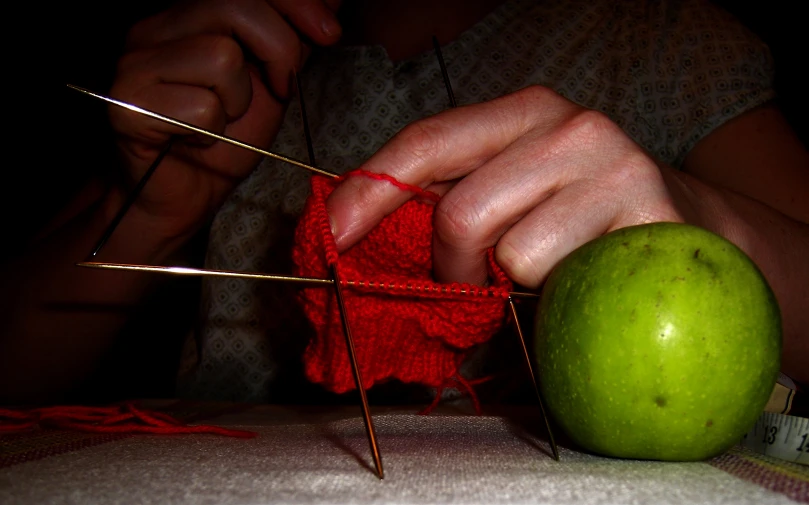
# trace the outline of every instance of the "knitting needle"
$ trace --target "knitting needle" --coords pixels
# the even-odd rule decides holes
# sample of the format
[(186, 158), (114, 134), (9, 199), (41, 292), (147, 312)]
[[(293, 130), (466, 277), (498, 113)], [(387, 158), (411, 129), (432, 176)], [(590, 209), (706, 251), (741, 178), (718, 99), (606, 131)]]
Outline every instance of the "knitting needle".
[(538, 379), (534, 372), (529, 353), (525, 341), (519, 320), (515, 304), (513, 298), (509, 296), (509, 303), (517, 332), (521, 344), (525, 359), (526, 365), (531, 376), (533, 384), (540, 408), (542, 417), (548, 434), (553, 456), (556, 461), (559, 461), (559, 452), (550, 425), (549, 419), (546, 413), (543, 400), (540, 391), (538, 383)]
[(363, 419), (371, 450), (377, 474), (380, 480), (384, 478), (384, 475), (380, 453), (377, 442), (373, 421), (371, 417), (366, 392), (364, 388), (360, 372), (357, 361), (355, 347), (346, 313), (346, 309), (338, 272), (337, 265), (332, 263), (331, 268), (331, 272), (334, 282), (337, 301), (347, 346), (349, 358), (356, 386), (361, 399)]
[[(538, 379), (534, 372), (531, 360), (519, 320), (518, 315), (513, 297), (509, 296), (508, 302), (512, 313), (517, 334), (521, 345), (528, 370), (531, 377), (545, 426), (549, 437), (554, 459), (559, 462), (559, 455), (558, 450), (550, 425), (549, 419), (546, 413), (543, 400), (540, 391)], [(442, 53), (437, 37), (432, 37), (434, 47), (452, 108), (457, 106), (455, 98)]]
[(295, 76), (297, 93), (299, 97), (299, 103), (304, 134), (309, 160), (310, 164), (314, 165), (316, 164), (312, 138), (307, 116), (301, 83), (300, 76), (296, 71)]
[[(217, 134), (190, 124), (122, 101), (111, 98), (68, 83), (68, 87), (89, 96), (175, 126), (225, 142), (277, 160), (291, 164), (328, 177), (337, 178), (336, 174), (260, 148), (224, 135)], [(87, 267), (134, 270), (158, 271), (178, 275), (189, 275), (193, 273), (182, 267), (154, 267), (143, 265), (106, 264), (89, 262), (84, 262), (77, 265)], [(373, 427), (367, 406), (367, 399), (363, 388), (359, 387), (363, 401), (365, 420), (379, 477), (383, 478), (381, 460), (373, 431)], [(269, 279), (294, 281), (295, 279), (285, 279), (281, 276), (271, 276), (264, 274), (247, 274), (235, 272), (225, 273), (212, 271), (208, 271), (204, 274), (236, 277)], [(432, 37), (437, 50), (451, 104), (455, 107), (455, 101), (440, 51), (440, 47), (437, 43), (437, 39)], [(326, 282), (334, 284), (338, 294), (338, 301), (342, 306), (342, 294), (338, 275), (336, 269), (332, 266), (332, 280), (317, 279), (313, 282)], [(350, 348), (354, 347), (350, 336), (344, 312), (341, 310)], [(358, 372), (354, 356), (355, 381), (360, 383)], [(199, 275), (201, 272), (194, 272), (193, 275)], [(97, 254), (99, 246), (93, 251)], [(98, 242), (103, 246), (102, 241)], [(531, 294), (521, 294), (531, 296)]]
[(159, 266), (131, 264), (93, 262), (80, 262), (75, 265), (81, 267), (106, 270), (113, 270), (156, 273), (178, 276), (214, 277), (235, 278), (255, 280), (271, 280), (275, 281), (330, 285), (333, 284), (333, 280), (316, 278), (242, 272), (222, 270), (203, 269), (175, 266)]
[[(333, 285), (335, 280), (328, 278), (322, 278), (256, 273), (174, 266), (159, 266), (132, 264), (87, 261), (77, 263), (76, 266), (80, 267), (109, 270), (144, 272), (181, 276), (236, 278), (266, 281), (274, 281), (321, 285)], [(404, 286), (404, 290), (422, 293), (439, 292), (443, 294), (452, 294), (465, 295), (472, 294), (469, 290), (462, 288), (451, 290), (445, 287), (425, 291), (423, 288), (412, 285)], [(343, 280), (340, 285), (352, 288), (388, 288), (392, 289), (398, 286), (389, 284)], [(517, 298), (538, 298), (539, 294), (527, 292), (511, 291), (507, 295)], [(497, 291), (488, 291), (488, 296), (499, 296)]]
[(170, 137), (166, 144), (133, 189), (120, 209), (106, 229), (89, 256), (89, 258), (95, 258), (100, 251), (109, 239), (121, 221), (135, 201), (145, 185), (171, 148), (173, 143), (174, 137)]
[[(350, 364), (356, 387), (360, 395), (363, 420), (378, 478), (383, 480), (384, 474), (380, 452), (372, 418), (356, 355), (355, 343), (351, 331), (336, 260), (330, 267), (331, 277), (334, 285), (337, 302), (344, 333)], [(316, 162), (305, 106), (305, 102), (299, 74), (295, 73), (295, 77), (306, 144), (310, 162), (313, 166)]]
[(181, 128), (196, 133), (269, 157), (310, 171), (315, 173), (333, 178), (339, 178), (338, 174), (324, 169), (318, 168), (282, 155), (272, 152), (227, 136), (215, 133), (182, 121), (137, 106), (126, 102), (102, 95), (80, 87), (70, 84), (66, 84), (69, 88), (80, 92), (86, 95), (106, 102)]
[(432, 39), (433, 45), (437, 56), (440, 67), (450, 103), (451, 108), (457, 107), (457, 105), (450, 81), (440, 45), (436, 36), (432, 35)]

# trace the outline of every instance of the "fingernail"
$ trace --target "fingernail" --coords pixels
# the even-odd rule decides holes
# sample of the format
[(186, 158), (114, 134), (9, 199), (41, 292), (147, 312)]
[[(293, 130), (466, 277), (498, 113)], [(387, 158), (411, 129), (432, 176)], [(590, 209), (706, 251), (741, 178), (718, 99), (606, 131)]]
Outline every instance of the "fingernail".
[(336, 222), (333, 216), (329, 215), (329, 220), (330, 230), (333, 236), (336, 238), (339, 230)]
[(335, 19), (331, 18), (325, 18), (322, 23), (321, 28), (323, 33), (327, 36), (331, 37), (339, 35), (341, 32), (341, 27), (339, 23)]
[(337, 237), (338, 229), (336, 223), (334, 219), (330, 214), (329, 217), (329, 221), (330, 229), (331, 233), (334, 238), (335, 242), (335, 245), (337, 245), (338, 251), (341, 250), (340, 244), (340, 240), (338, 240), (338, 235)]

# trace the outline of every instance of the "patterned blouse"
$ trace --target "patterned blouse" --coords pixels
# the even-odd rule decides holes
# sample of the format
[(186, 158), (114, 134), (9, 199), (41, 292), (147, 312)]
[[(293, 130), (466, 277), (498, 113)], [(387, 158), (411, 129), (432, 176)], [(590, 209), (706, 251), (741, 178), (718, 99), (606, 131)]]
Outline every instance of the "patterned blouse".
[[(545, 85), (582, 106), (604, 112), (656, 158), (679, 168), (695, 143), (729, 119), (773, 99), (772, 64), (768, 49), (726, 12), (701, 0), (598, 1), (590, 0), (541, 1), (513, 0), (502, 4), (442, 49), (458, 105), (483, 102), (533, 84)], [(310, 330), (295, 301), (295, 287), (286, 284), (235, 279), (210, 279), (204, 281), (200, 326), (187, 343), (177, 384), (180, 397), (259, 402), (324, 401), (324, 392), (303, 380), (301, 358)], [(341, 173), (357, 167), (406, 124), (448, 108), (448, 100), (438, 61), (432, 50), (405, 61), (392, 62), (382, 47), (335, 47), (314, 52), (301, 76), (317, 165)], [(289, 273), (292, 232), (308, 194), (308, 172), (268, 158), (228, 198), (212, 224), (206, 261), (207, 268), (274, 273)], [(308, 160), (299, 107), (292, 103), (272, 150), (296, 159)], [(497, 336), (468, 374), (488, 373), (520, 357), (497, 358)]]

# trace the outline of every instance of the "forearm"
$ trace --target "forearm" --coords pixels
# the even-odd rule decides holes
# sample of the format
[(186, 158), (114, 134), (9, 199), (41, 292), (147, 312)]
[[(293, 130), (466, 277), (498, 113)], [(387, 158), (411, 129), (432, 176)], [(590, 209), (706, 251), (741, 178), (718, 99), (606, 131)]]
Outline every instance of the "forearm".
[[(123, 202), (123, 192), (113, 189), (104, 192), (94, 201), (86, 201), (71, 210), (67, 218), (39, 240), (20, 257), (3, 266), (2, 309), (0, 340), (0, 401), (28, 401), (41, 399), (68, 390), (90, 374), (149, 292), (160, 287), (161, 280), (148, 275), (87, 269), (74, 266), (77, 262), (85, 260)], [(154, 232), (155, 228), (149, 218), (133, 207), (98, 256), (100, 260), (136, 263), (160, 263), (179, 251), (187, 236), (165, 238)]]
[(809, 224), (791, 218), (752, 198), (705, 183), (693, 176), (680, 172), (670, 171), (666, 177), (673, 194), (686, 219), (727, 238), (741, 248), (756, 264), (764, 274), (775, 294), (781, 309), (783, 330), (783, 346), (782, 371), (801, 382), (809, 382), (809, 371), (805, 365), (809, 350), (809, 255)]

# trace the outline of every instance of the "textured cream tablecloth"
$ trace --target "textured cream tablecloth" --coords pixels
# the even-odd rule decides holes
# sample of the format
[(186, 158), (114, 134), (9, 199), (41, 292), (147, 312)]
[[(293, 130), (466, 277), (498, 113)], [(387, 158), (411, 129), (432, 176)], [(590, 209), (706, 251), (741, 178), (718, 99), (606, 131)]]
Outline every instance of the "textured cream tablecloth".
[(206, 422), (258, 431), (259, 437), (246, 440), (207, 435), (135, 436), (77, 446), (57, 454), (28, 456), (0, 466), (0, 503), (5, 505), (46, 503), (97, 504), (413, 504), (645, 504), (781, 504), (807, 500), (809, 476), (805, 467), (760, 457), (739, 449), (707, 463), (669, 463), (617, 460), (593, 456), (562, 446), (560, 463), (552, 460), (535, 409), (523, 408), (509, 415), (473, 416), (440, 413), (427, 416), (416, 415), (414, 410), (373, 409), (386, 476), (382, 482), (376, 478), (358, 408), (321, 408), (305, 410), (263, 406), (221, 416)]

